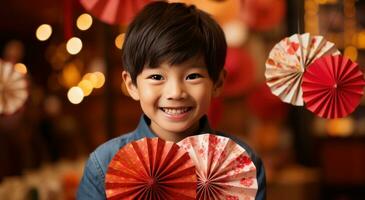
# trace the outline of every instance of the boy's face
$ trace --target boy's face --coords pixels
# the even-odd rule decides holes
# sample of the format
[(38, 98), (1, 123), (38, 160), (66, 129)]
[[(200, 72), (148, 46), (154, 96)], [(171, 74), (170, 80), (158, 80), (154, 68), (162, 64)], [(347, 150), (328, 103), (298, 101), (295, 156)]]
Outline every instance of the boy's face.
[(150, 128), (159, 136), (165, 139), (167, 138), (171, 139), (171, 135), (179, 134), (179, 137), (190, 134), (198, 128), (199, 124), (199, 120), (203, 115), (207, 113), (210, 103), (212, 97), (218, 94), (221, 88), (224, 77), (224, 72), (221, 73), (220, 79), (215, 85), (210, 78), (204, 60), (200, 57), (195, 57), (181, 64), (175, 65), (171, 65), (166, 62), (162, 63), (158, 68), (144, 68), (142, 72), (137, 76), (136, 85), (133, 84), (130, 76), (127, 72), (123, 72), (123, 77), (129, 92), (133, 99), (139, 100), (143, 111), (151, 120)]

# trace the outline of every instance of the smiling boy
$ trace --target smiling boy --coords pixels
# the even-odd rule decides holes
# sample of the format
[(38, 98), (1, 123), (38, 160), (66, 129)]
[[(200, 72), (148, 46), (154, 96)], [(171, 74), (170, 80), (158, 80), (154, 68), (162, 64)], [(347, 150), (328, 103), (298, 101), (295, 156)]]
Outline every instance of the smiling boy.
[(188, 136), (206, 133), (211, 133), (230, 137), (243, 147), (249, 154), (257, 169), (258, 191), (255, 199), (266, 199), (265, 173), (261, 161), (255, 154), (248, 145), (236, 139), (211, 129), (206, 116), (212, 98), (218, 95), (222, 88), (225, 75), (224, 65), (227, 47), (223, 31), (217, 23), (207, 14), (193, 6), (188, 6), (181, 3), (168, 3), (159, 1), (151, 3), (144, 8), (134, 19), (128, 28), (125, 38), (122, 55), (124, 67), (122, 76), (131, 97), (139, 102), (144, 113), (136, 129), (129, 133), (113, 139), (99, 146), (90, 156), (86, 164), (83, 176), (77, 194), (77, 199), (105, 199), (105, 175), (109, 163), (117, 151), (128, 143), (146, 137), (159, 137), (165, 140), (177, 142)]

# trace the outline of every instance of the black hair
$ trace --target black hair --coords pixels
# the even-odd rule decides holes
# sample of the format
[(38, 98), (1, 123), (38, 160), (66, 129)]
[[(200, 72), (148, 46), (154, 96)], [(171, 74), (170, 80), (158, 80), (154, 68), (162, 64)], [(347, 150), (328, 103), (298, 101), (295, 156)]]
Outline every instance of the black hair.
[(157, 1), (146, 5), (135, 17), (129, 26), (126, 33), (122, 53), (122, 57), (124, 69), (130, 73), (133, 83), (136, 84), (136, 78), (142, 71), (144, 67), (158, 67), (161, 63), (166, 61), (170, 64), (180, 64), (196, 56), (203, 56), (210, 77), (215, 83), (219, 79), (219, 75), (224, 66), (226, 54), (227, 46), (223, 31), (216, 21), (206, 13), (198, 9), (194, 6), (181, 3), (169, 3), (161, 1)]

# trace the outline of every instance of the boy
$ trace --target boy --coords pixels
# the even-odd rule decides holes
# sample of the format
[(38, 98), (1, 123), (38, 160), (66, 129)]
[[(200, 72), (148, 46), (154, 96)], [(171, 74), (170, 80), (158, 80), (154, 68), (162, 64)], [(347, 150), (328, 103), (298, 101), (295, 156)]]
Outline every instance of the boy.
[[(223, 134), (210, 129), (206, 115), (212, 97), (217, 96), (222, 88), (225, 76), (224, 65), (227, 47), (223, 31), (215, 21), (207, 14), (191, 6), (180, 3), (168, 3), (160, 1), (149, 4), (137, 15), (128, 28), (125, 38), (122, 56), (125, 69), (122, 74), (129, 94), (135, 100), (139, 101), (144, 113), (137, 128), (132, 132), (109, 141), (99, 147), (91, 154), (87, 162), (77, 195), (77, 199), (106, 199), (104, 181), (108, 165), (115, 153), (127, 143), (146, 137), (159, 137), (165, 140), (177, 142), (188, 136), (204, 133)], [(256, 199), (265, 199), (266, 194), (265, 183), (265, 173), (261, 161), (246, 144), (236, 140), (248, 152), (257, 169), (258, 189)]]

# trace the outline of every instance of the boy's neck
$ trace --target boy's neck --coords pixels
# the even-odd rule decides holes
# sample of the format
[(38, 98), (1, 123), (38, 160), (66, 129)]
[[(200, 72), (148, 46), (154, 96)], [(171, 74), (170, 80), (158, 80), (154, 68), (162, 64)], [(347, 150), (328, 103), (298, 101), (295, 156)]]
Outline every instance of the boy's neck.
[(151, 122), (149, 125), (149, 127), (154, 134), (160, 138), (167, 141), (171, 141), (176, 143), (189, 136), (194, 135), (198, 133), (200, 129), (200, 124), (198, 121), (195, 125), (183, 132), (174, 132), (162, 131), (159, 127), (155, 127), (153, 123)]

